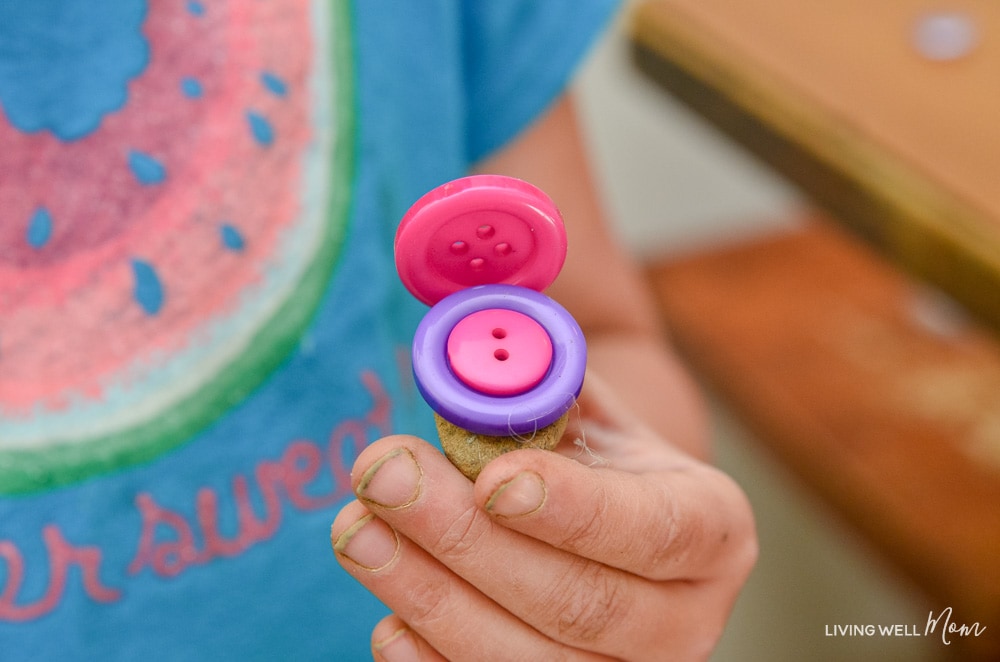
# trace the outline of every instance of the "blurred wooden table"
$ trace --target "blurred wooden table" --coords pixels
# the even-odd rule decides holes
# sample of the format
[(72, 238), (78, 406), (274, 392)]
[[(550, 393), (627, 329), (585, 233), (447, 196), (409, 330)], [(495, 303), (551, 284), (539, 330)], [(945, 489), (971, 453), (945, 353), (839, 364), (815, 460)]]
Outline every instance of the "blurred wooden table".
[[(956, 637), (940, 653), (958, 653), (961, 659), (1000, 660), (1000, 347), (992, 334), (959, 315), (826, 218), (815, 217), (804, 229), (750, 242), (657, 262), (649, 273), (675, 342), (694, 368), (723, 396), (774, 456), (925, 594), (934, 615), (951, 606), (954, 623), (987, 626), (979, 637)], [(926, 622), (912, 623), (922, 635)]]
[[(945, 4), (916, 0), (648, 0), (637, 7), (632, 25), (637, 63), (671, 91), (783, 172), (849, 225), (903, 265), (939, 285), (996, 328), (1000, 330), (1000, 3), (989, 0), (950, 0)], [(917, 47), (916, 34), (932, 9), (952, 11), (974, 31), (968, 53), (952, 59), (930, 59)]]
[[(922, 0), (646, 0), (634, 8), (632, 31), (636, 63), (671, 92), (803, 188), (829, 212), (805, 230), (754, 244), (661, 263), (650, 272), (678, 345), (781, 460), (927, 593), (935, 612), (952, 606), (954, 622), (986, 625), (983, 634), (941, 649), (972, 659), (1000, 659), (1000, 39), (1000, 3), (988, 0), (933, 3)], [(945, 290), (992, 329), (953, 322), (911, 281), (882, 260), (885, 256)], [(916, 37), (939, 8), (953, 13), (936, 26), (971, 30), (966, 46), (945, 57), (929, 57)], [(878, 249), (877, 255), (833, 229), (842, 222)]]

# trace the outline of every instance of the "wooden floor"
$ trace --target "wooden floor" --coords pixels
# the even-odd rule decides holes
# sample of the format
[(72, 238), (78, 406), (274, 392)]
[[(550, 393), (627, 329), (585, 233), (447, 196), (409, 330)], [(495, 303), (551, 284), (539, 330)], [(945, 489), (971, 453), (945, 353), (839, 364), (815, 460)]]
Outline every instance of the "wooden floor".
[(816, 217), (801, 230), (714, 251), (661, 261), (649, 271), (677, 346), (767, 445), (768, 449), (928, 594), (932, 604), (953, 608), (953, 622), (987, 625), (985, 633), (957, 642), (967, 659), (1000, 659), (1000, 347), (995, 336), (972, 324), (944, 301), (891, 268), (827, 220)]

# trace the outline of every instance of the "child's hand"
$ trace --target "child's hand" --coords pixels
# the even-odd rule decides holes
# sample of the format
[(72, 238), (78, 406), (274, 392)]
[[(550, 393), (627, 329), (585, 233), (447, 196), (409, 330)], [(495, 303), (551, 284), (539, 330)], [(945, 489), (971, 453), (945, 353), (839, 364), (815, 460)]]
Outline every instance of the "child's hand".
[[(339, 562), (395, 612), (376, 627), (372, 637), (376, 659), (531, 660), (623, 658), (633, 660), (706, 658), (719, 637), (729, 611), (756, 558), (757, 548), (751, 511), (740, 489), (719, 471), (684, 456), (647, 430), (633, 427), (591, 374), (581, 399), (582, 425), (568, 433), (561, 454), (532, 450), (514, 451), (490, 463), (473, 486), (435, 449), (418, 438), (399, 436), (382, 439), (365, 450), (354, 465), (353, 484), (360, 501), (346, 505), (331, 529)], [(571, 443), (583, 430), (587, 449)]]

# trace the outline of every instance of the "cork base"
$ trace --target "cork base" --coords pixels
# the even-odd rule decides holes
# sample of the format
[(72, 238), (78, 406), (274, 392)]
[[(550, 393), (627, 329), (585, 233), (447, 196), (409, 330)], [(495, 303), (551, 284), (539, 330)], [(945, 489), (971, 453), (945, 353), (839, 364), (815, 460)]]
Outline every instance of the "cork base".
[(470, 432), (453, 424), (436, 414), (434, 415), (439, 437), (446, 456), (469, 479), (474, 481), (487, 463), (507, 452), (523, 448), (539, 448), (551, 450), (558, 444), (567, 425), (569, 413), (567, 412), (556, 421), (532, 434), (522, 438), (481, 435)]

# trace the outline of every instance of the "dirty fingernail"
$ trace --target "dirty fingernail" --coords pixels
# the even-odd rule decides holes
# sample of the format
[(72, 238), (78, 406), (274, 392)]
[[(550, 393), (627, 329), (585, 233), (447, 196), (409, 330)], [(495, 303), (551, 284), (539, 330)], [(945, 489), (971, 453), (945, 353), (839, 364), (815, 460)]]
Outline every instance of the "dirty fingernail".
[(358, 565), (369, 570), (379, 570), (389, 565), (397, 555), (399, 547), (398, 535), (386, 524), (369, 514), (361, 518), (342, 533), (333, 544), (334, 551)]
[(517, 517), (530, 514), (540, 509), (545, 500), (547, 493), (543, 480), (539, 475), (531, 471), (524, 471), (500, 486), (486, 502), (486, 510), (491, 513), (503, 517)]
[(415, 662), (419, 660), (419, 652), (411, 631), (407, 626), (396, 631), (388, 637), (374, 645), (375, 649), (386, 662)]
[(411, 451), (405, 448), (397, 448), (377, 460), (363, 475), (358, 488), (358, 495), (363, 499), (384, 508), (395, 509), (406, 507), (414, 502), (418, 496), (422, 475), (422, 471)]

